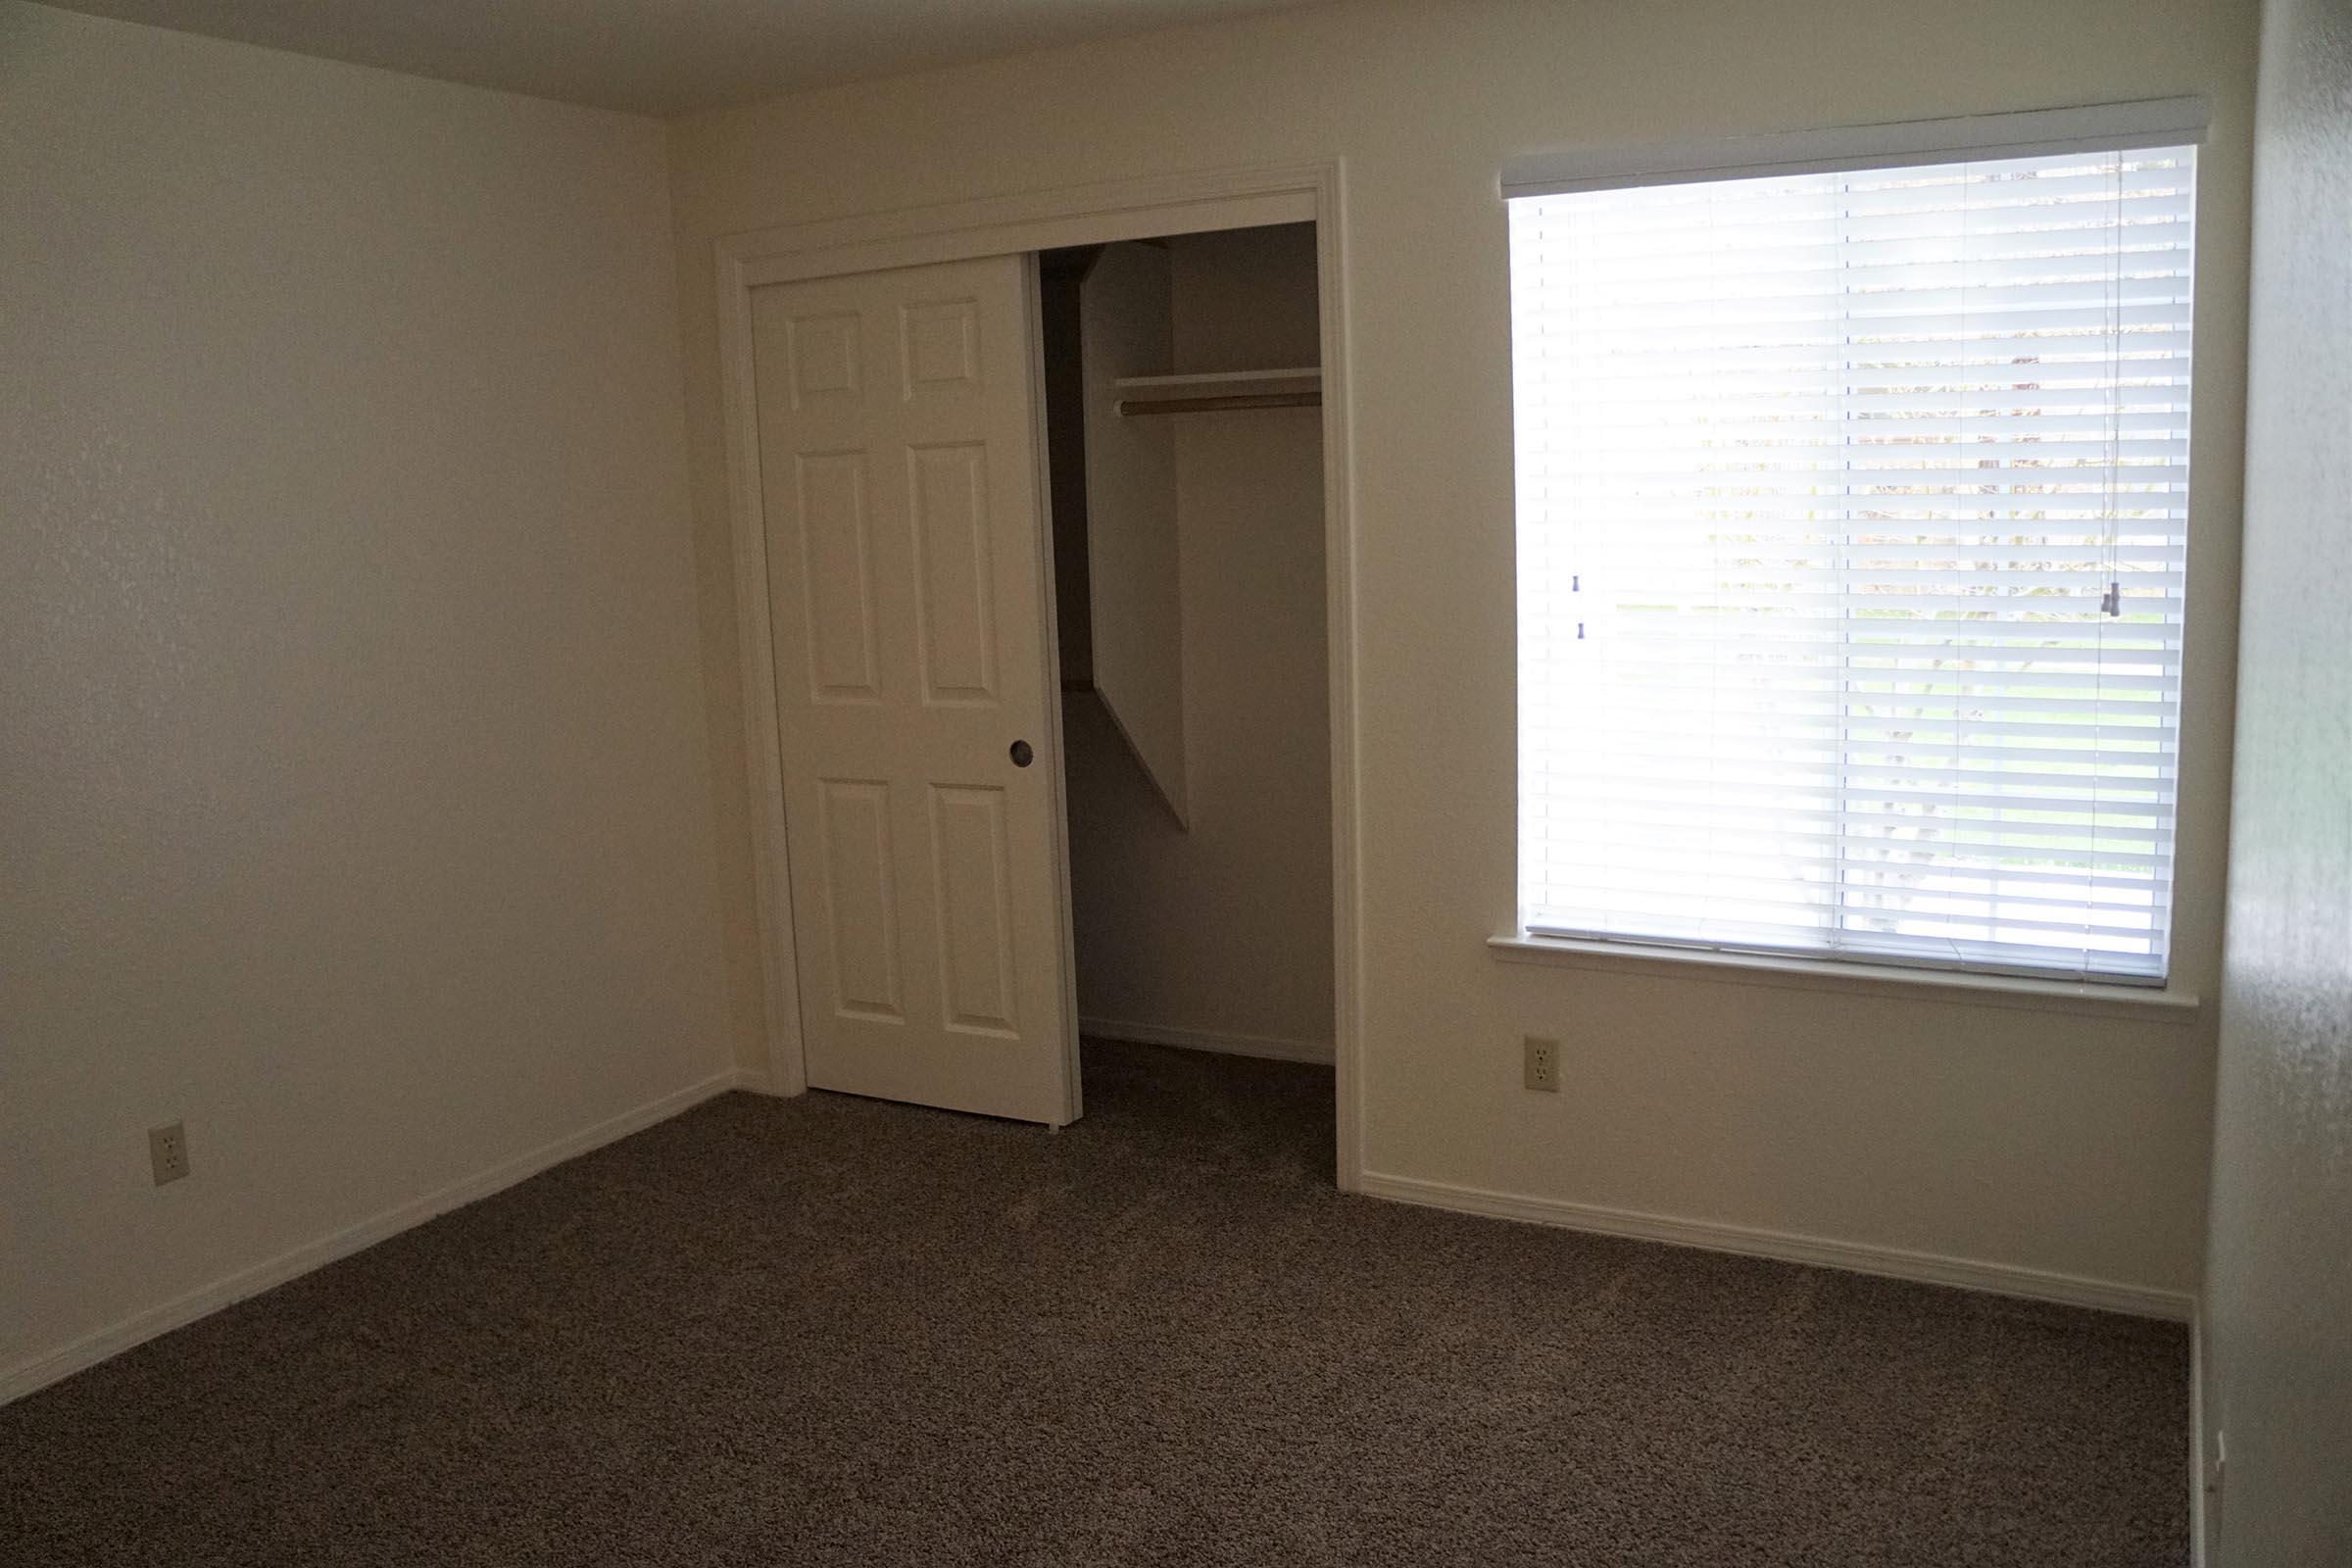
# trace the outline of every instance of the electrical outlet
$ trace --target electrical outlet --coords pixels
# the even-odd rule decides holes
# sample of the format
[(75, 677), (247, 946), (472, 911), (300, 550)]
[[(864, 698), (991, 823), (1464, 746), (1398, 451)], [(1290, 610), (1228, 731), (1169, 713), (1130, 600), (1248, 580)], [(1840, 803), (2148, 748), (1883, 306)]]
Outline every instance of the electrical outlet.
[(1557, 1093), (1559, 1086), (1559, 1045), (1556, 1040), (1532, 1037), (1524, 1037), (1524, 1085), (1526, 1089)]
[(190, 1173), (189, 1155), (184, 1126), (180, 1121), (149, 1130), (151, 1159), (154, 1185), (160, 1186), (187, 1177)]

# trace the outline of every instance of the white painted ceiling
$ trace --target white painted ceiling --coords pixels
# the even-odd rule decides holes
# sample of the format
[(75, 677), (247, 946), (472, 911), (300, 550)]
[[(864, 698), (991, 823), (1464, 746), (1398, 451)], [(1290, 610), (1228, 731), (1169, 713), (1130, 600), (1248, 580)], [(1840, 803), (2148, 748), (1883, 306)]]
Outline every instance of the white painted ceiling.
[(659, 115), (749, 102), (813, 85), (885, 75), (1119, 33), (1132, 33), (1306, 3), (1312, 0), (51, 0), (67, 9), (413, 74), (579, 103)]

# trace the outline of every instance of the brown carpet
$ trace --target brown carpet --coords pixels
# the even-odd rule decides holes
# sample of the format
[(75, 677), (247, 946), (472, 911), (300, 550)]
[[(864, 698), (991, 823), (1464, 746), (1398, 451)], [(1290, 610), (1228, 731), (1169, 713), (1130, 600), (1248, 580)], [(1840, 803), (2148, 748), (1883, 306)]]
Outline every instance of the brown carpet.
[(2186, 1560), (2185, 1340), (2179, 1327), (1345, 1198), (1331, 1190), (1329, 1071), (1124, 1046), (1088, 1048), (1088, 1119), (1063, 1134), (821, 1094), (789, 1102), (732, 1095), (0, 1409), (0, 1561), (9, 1564), (1241, 1564), (2177, 1565)]

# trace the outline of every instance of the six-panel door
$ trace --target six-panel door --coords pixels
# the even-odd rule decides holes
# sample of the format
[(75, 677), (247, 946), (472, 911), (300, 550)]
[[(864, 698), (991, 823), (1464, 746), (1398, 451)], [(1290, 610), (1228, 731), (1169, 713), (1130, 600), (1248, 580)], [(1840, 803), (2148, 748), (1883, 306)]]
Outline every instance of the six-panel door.
[(1036, 477), (1031, 293), (1022, 258), (1008, 257), (757, 288), (753, 296), (760, 462), (796, 947), (808, 1082), (823, 1088), (1058, 1124), (1078, 1113), (1066, 969), (1067, 927), (1054, 850), (1059, 765), (1049, 683), (1043, 508)]

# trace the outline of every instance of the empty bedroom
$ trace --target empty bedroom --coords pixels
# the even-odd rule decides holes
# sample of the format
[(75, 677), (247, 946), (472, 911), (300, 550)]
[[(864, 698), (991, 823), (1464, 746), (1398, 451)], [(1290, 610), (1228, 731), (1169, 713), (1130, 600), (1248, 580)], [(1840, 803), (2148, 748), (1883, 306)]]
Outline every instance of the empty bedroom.
[(2352, 4), (2345, 0), (0, 0), (0, 1564), (1814, 1564), (2307, 1568), (2352, 1566), (2352, 644), (2340, 604), (2352, 574)]

